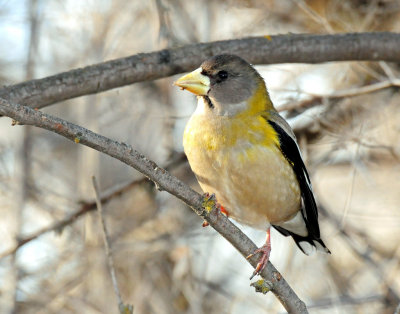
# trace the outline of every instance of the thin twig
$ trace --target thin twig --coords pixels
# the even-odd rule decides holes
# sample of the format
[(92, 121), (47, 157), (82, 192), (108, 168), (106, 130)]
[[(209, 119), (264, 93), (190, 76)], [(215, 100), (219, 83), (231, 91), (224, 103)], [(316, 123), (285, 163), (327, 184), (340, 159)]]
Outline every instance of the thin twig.
[(311, 94), (312, 98), (299, 102), (290, 102), (286, 104), (279, 106), (279, 111), (290, 111), (302, 109), (307, 109), (312, 107), (323, 103), (323, 100), (334, 100), (342, 98), (359, 96), (365, 94), (367, 94), (379, 91), (383, 89), (394, 87), (400, 87), (400, 79), (390, 79), (384, 81), (364, 86), (347, 89), (341, 91), (337, 91), (328, 95), (312, 95)]
[(147, 53), (143, 53), (57, 74), (45, 78), (29, 81), (6, 87), (0, 88), (0, 97), (14, 103), (24, 104), (38, 109), (68, 99), (84, 95), (94, 94), (138, 82), (157, 79), (188, 71), (199, 66), (202, 61), (211, 56), (224, 53), (237, 54), (253, 64), (302, 63), (316, 63), (334, 61), (377, 61), (400, 62), (400, 34), (387, 32), (378, 33), (354, 33), (325, 35), (293, 34), (254, 37), (189, 45)]
[(333, 33), (334, 31), (331, 25), (329, 24), (328, 20), (320, 15), (314, 10), (306, 3), (302, 0), (295, 0), (294, 2), (296, 3), (299, 8), (303, 11), (315, 22), (320, 25), (323, 26), (328, 33)]
[(385, 296), (381, 295), (373, 295), (361, 297), (354, 297), (347, 295), (343, 295), (333, 299), (331, 298), (324, 299), (320, 299), (308, 307), (311, 308), (325, 308), (343, 306), (363, 304), (368, 303), (379, 302), (383, 300)]
[(0, 254), (0, 259), (15, 253), (17, 250), (26, 244), (36, 239), (46, 233), (51, 232), (55, 232), (53, 231), (59, 232), (66, 226), (70, 224), (74, 221), (79, 217), (88, 212), (94, 209), (83, 205), (80, 209), (68, 216), (61, 220), (56, 222), (33, 233), (28, 236), (18, 239), (18, 243), (13, 247), (1, 253)]
[[(215, 208), (208, 212), (204, 207), (204, 197), (170, 174), (155, 163), (126, 144), (115, 141), (95, 133), (82, 127), (25, 106), (10, 103), (0, 98), (0, 114), (7, 116), (17, 121), (21, 124), (33, 125), (56, 133), (76, 143), (80, 143), (106, 154), (119, 160), (141, 172), (156, 184), (160, 190), (164, 190), (180, 199), (188, 205), (200, 216), (207, 221), (211, 226), (234, 246), (240, 253), (244, 257), (248, 256), (257, 249), (256, 245), (236, 226), (226, 217)], [(283, 277), (269, 261), (267, 267), (262, 271), (261, 276), (271, 284), (271, 290), (289, 313), (308, 313), (306, 306), (299, 298)], [(256, 255), (247, 261), (255, 268), (258, 261)]]
[[(127, 306), (123, 303), (119, 288), (118, 283), (116, 276), (113, 258), (110, 247), (110, 239), (107, 227), (105, 222), (103, 209), (99, 189), (98, 184), (95, 176), (92, 176), (92, 182), (95, 193), (96, 204), (98, 211), (103, 232), (103, 237), (105, 250), (109, 269), (114, 289), (116, 295), (118, 300), (118, 307), (121, 313), (124, 313)], [(133, 313), (133, 307), (128, 305), (129, 310), (130, 309), (129, 313)]]
[[(50, 224), (49, 226), (42, 228), (34, 232), (27, 236), (18, 238), (17, 244), (15, 246), (0, 253), (0, 260), (14, 253), (26, 244), (49, 232), (60, 232), (67, 226), (73, 223), (80, 217), (96, 209), (96, 201), (90, 202), (78, 201), (81, 205), (79, 209), (60, 220)], [(135, 179), (113, 190), (100, 198), (103, 205), (129, 191), (136, 186), (151, 182), (145, 177), (140, 177), (142, 178)], [(164, 168), (168, 171), (172, 170), (187, 160), (185, 154), (181, 154), (174, 159)]]
[[(115, 198), (120, 196), (138, 186), (138, 185), (142, 185), (150, 182), (147, 177), (140, 177), (120, 186), (109, 190), (109, 191), (104, 193), (101, 198), (102, 205), (106, 204)], [(167, 164), (164, 168), (165, 170), (169, 171), (173, 170), (180, 165), (187, 161), (186, 154), (182, 153), (176, 156), (169, 162)], [(86, 202), (88, 201), (80, 201), (83, 207), (88, 211), (92, 210), (96, 208), (96, 202), (94, 201)]]
[(379, 264), (372, 258), (367, 245), (367, 249), (363, 250), (360, 246), (355, 243), (347, 228), (343, 228), (341, 221), (329, 212), (324, 205), (320, 203), (319, 206), (320, 213), (330, 222), (332, 223), (346, 242), (356, 255), (358, 255), (362, 261), (370, 265), (372, 270), (379, 276), (382, 283), (387, 289), (387, 294), (386, 299), (391, 303), (396, 303), (400, 302), (400, 297), (396, 291), (389, 285), (385, 274), (382, 270)]

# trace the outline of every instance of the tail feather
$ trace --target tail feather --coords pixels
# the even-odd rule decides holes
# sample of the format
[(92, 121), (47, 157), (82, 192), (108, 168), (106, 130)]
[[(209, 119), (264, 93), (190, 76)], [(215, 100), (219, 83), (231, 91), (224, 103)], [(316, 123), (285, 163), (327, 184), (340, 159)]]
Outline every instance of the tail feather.
[(309, 234), (309, 235), (304, 237), (298, 235), (283, 228), (279, 226), (273, 225), (274, 228), (279, 231), (282, 235), (287, 236), (291, 236), (294, 240), (296, 244), (303, 253), (309, 256), (311, 252), (310, 248), (315, 248), (316, 250), (331, 254), (330, 250), (329, 250), (321, 239)]

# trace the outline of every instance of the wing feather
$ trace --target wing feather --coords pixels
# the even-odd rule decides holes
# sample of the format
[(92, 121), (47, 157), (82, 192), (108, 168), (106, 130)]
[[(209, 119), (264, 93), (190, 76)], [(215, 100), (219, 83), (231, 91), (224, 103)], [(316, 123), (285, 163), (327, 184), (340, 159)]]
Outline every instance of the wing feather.
[(273, 226), (285, 236), (292, 236), (300, 249), (305, 253), (304, 247), (301, 242), (308, 242), (313, 246), (319, 248), (319, 243), (324, 251), (330, 253), (323, 242), (320, 238), (320, 231), (318, 221), (318, 211), (312, 188), (310, 179), (294, 134), (287, 122), (276, 112), (270, 112), (266, 119), (276, 132), (279, 138), (280, 148), (282, 153), (291, 165), (299, 183), (302, 199), (302, 205), (301, 212), (308, 231), (308, 236), (304, 237), (297, 235), (294, 233), (279, 226)]
[(318, 222), (318, 212), (316, 203), (313, 195), (311, 183), (298, 146), (294, 139), (285, 132), (278, 124), (273, 121), (269, 120), (270, 124), (278, 134), (280, 143), (280, 148), (285, 157), (291, 164), (298, 180), (301, 191), (303, 203), (302, 213), (307, 226), (308, 231), (312, 233), (315, 237), (319, 238), (320, 234)]

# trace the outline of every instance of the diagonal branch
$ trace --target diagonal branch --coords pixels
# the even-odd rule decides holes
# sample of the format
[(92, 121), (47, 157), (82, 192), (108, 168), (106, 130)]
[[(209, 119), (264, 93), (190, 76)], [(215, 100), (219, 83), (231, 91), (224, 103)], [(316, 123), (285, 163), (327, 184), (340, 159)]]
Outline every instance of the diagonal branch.
[(224, 53), (236, 54), (255, 64), (300, 63), (316, 63), (332, 61), (373, 61), (382, 60), (390, 62), (400, 62), (400, 34), (385, 32), (383, 33), (356, 33), (325, 35), (292, 34), (271, 36), (264, 36), (196, 44), (147, 53), (142, 53), (132, 56), (109, 61), (59, 74), (41, 79), (29, 81), (6, 87), (0, 88), (0, 97), (14, 103), (24, 104), (32, 107), (41, 108), (65, 100), (84, 95), (94, 94), (138, 82), (158, 79), (191, 70), (199, 65), (201, 61), (213, 55)]
[[(49, 232), (60, 232), (67, 226), (71, 224), (84, 215), (96, 209), (97, 207), (96, 201), (78, 201), (80, 208), (60, 220), (54, 222), (49, 225), (31, 233), (28, 235), (23, 237), (19, 237), (15, 246), (0, 252), (0, 260), (14, 253), (28, 243)], [(107, 192), (100, 198), (101, 204), (106, 204), (117, 197), (121, 196), (123, 194), (128, 192), (139, 185), (150, 184), (146, 177), (141, 177)], [(186, 156), (182, 153), (177, 156), (169, 163), (165, 166), (165, 170), (170, 171), (187, 161)]]
[[(20, 124), (33, 125), (53, 132), (73, 141), (87, 146), (104, 153), (121, 161), (142, 173), (156, 184), (158, 188), (167, 191), (183, 201), (188, 205), (200, 216), (207, 220), (212, 227), (226, 239), (245, 257), (257, 249), (256, 245), (237, 227), (233, 224), (222, 214), (217, 210), (207, 211), (203, 206), (204, 198), (181, 181), (163, 169), (127, 144), (118, 142), (105, 137), (79, 126), (56, 117), (51, 116), (22, 105), (13, 104), (0, 98), (0, 114), (7, 116), (15, 120)], [(281, 303), (289, 313), (308, 313), (305, 304), (298, 297), (286, 281), (270, 262), (261, 274)], [(256, 257), (249, 258), (249, 263), (256, 268), (257, 261)]]
[(64, 218), (38, 230), (27, 236), (22, 237), (17, 239), (17, 244), (14, 246), (0, 253), (0, 260), (10, 255), (15, 253), (15, 252), (26, 244), (38, 238), (44, 234), (50, 232), (54, 231), (58, 232), (63, 230), (63, 228), (75, 221), (80, 217), (85, 214), (95, 209), (97, 207), (93, 207), (91, 203), (90, 206), (85, 206), (83, 205), (80, 209), (76, 211)]

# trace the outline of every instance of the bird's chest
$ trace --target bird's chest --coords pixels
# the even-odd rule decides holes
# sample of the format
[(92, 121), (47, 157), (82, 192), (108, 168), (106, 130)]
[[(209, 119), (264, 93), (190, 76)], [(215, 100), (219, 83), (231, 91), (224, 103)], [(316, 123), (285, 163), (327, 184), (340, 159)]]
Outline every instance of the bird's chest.
[(212, 120), (194, 116), (189, 122), (184, 133), (184, 148), (191, 167), (204, 191), (216, 194), (218, 200), (229, 212), (231, 216), (242, 222), (257, 227), (264, 228), (267, 223), (287, 219), (288, 212), (290, 216), (299, 209), (300, 195), (297, 180), (290, 165), (281, 154), (278, 147), (272, 141), (268, 141), (268, 135), (258, 126), (245, 121), (236, 122)]
[(214, 186), (220, 181), (221, 177), (225, 177), (233, 167), (240, 167), (244, 157), (252, 151), (263, 138), (262, 134), (259, 134), (250, 128), (250, 123), (247, 121), (233, 121), (225, 117), (207, 117), (193, 115), (189, 121), (185, 129), (183, 141), (184, 149), (192, 169), (195, 173), (200, 183), (208, 182), (212, 182)]

